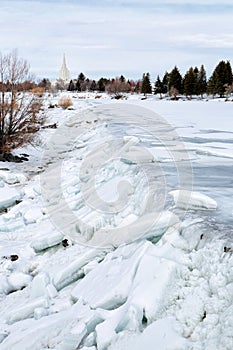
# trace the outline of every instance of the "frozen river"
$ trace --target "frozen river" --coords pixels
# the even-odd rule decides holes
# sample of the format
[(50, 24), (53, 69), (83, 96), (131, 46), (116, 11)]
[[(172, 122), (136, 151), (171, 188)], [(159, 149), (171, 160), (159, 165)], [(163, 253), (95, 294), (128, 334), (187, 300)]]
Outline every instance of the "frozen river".
[(233, 222), (233, 133), (232, 104), (217, 102), (188, 102), (169, 104), (165, 107), (162, 102), (157, 105), (157, 111), (163, 114), (168, 121), (173, 123), (173, 117), (178, 132), (190, 153), (193, 158), (192, 162), (193, 174), (193, 184), (194, 190), (200, 191), (214, 198), (218, 204), (218, 208), (215, 215), (217, 222), (227, 225), (228, 230), (228, 234), (233, 236), (232, 226)]
[[(192, 168), (192, 178), (189, 179), (189, 185), (194, 191), (198, 191), (207, 195), (215, 199), (218, 203), (218, 207), (216, 211), (200, 212), (200, 215), (206, 219), (213, 228), (221, 230), (221, 235), (223, 227), (229, 238), (233, 235), (233, 231), (232, 227), (233, 221), (233, 131), (232, 104), (215, 101), (208, 102), (202, 101), (196, 101), (192, 102), (188, 101), (177, 102), (171, 101), (134, 101), (134, 103), (154, 111), (164, 118), (169, 125), (175, 129), (171, 132), (176, 134), (176, 139), (178, 144), (182, 143), (186, 149), (181, 151), (186, 154), (190, 159), (188, 166)], [(123, 134), (127, 134), (141, 137), (142, 143), (149, 148), (152, 153), (158, 158), (164, 156), (162, 149), (167, 147), (160, 142), (155, 142), (159, 132), (158, 121), (141, 117), (136, 120), (140, 122), (136, 130), (133, 122), (119, 124), (118, 122), (112, 124), (112, 132), (119, 137)], [(162, 162), (163, 173), (165, 174), (167, 190), (171, 189), (180, 184), (177, 178), (177, 160), (172, 159), (168, 159)], [(186, 168), (187, 158), (183, 162), (184, 169)]]

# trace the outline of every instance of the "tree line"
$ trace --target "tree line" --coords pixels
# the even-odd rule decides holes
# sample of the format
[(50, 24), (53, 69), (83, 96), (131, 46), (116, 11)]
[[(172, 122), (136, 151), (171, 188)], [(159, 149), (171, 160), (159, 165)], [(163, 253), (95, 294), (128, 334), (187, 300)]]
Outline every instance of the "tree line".
[[(162, 78), (158, 75), (156, 80), (153, 85), (149, 72), (144, 73), (141, 79), (135, 80), (128, 80), (122, 75), (118, 77), (110, 79), (102, 76), (99, 80), (94, 80), (87, 77), (81, 72), (76, 79), (71, 79), (68, 85), (58, 79), (54, 87), (48, 78), (44, 78), (37, 83), (30, 81), (25, 81), (23, 88), (29, 90), (36, 87), (40, 87), (46, 91), (57, 90), (67, 90), (73, 92), (82, 92), (89, 91), (106, 92), (115, 96), (116, 98), (121, 96), (124, 93), (141, 93), (145, 95), (154, 93), (162, 98), (164, 96), (169, 96), (173, 99), (177, 99), (179, 95), (184, 95), (191, 100), (193, 96), (199, 96), (203, 97), (205, 94), (210, 95), (223, 97), (225, 96), (228, 98), (233, 91), (233, 77), (232, 68), (230, 62), (222, 60), (218, 63), (209, 79), (208, 80), (204, 65), (192, 67), (190, 67), (183, 77), (176, 65), (170, 73), (166, 71)], [(8, 81), (4, 89), (8, 90)], [(19, 84), (18, 88), (19, 92), (22, 87)]]
[(175, 98), (180, 94), (185, 95), (191, 99), (194, 95), (203, 97), (204, 94), (213, 95), (219, 95), (220, 97), (227, 96), (233, 91), (233, 77), (231, 65), (229, 61), (220, 61), (214, 70), (208, 81), (206, 75), (206, 71), (203, 64), (200, 68), (196, 67), (190, 67), (183, 77), (176, 65), (170, 73), (165, 72), (162, 81), (158, 75), (155, 85), (154, 93), (162, 95), (166, 93)]
[[(161, 98), (164, 96), (169, 96), (173, 99), (177, 99), (179, 95), (184, 95), (191, 100), (193, 96), (199, 96), (203, 97), (205, 94), (222, 97), (224, 96), (228, 97), (233, 91), (233, 77), (231, 63), (223, 60), (218, 63), (208, 81), (204, 64), (199, 67), (190, 67), (183, 77), (176, 65), (170, 73), (166, 71), (161, 78), (158, 74), (156, 81), (152, 85), (150, 74), (145, 72), (140, 80), (127, 80), (123, 75), (112, 79), (101, 77), (98, 81), (87, 78), (83, 73), (80, 73), (77, 79), (72, 79), (66, 88), (69, 91), (76, 91), (80, 92), (89, 91), (107, 92), (116, 96), (119, 96), (123, 93), (141, 93), (145, 95), (154, 93), (155, 94), (159, 94)], [(57, 88), (62, 89), (57, 81)], [(44, 81), (45, 85), (49, 85), (47, 81)], [(39, 84), (43, 85), (43, 81)]]

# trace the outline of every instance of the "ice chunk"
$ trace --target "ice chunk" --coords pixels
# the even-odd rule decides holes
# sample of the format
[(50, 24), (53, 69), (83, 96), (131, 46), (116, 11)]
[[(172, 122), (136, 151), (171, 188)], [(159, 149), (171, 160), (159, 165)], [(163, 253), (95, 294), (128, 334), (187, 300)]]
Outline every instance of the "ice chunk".
[(34, 252), (40, 252), (46, 249), (57, 245), (61, 243), (64, 238), (64, 235), (61, 233), (57, 231), (53, 231), (55, 232), (50, 232), (49, 234), (42, 236), (31, 243), (31, 247), (36, 251)]
[(190, 218), (183, 220), (180, 226), (181, 231), (193, 225), (196, 225), (200, 223), (203, 223), (204, 219), (200, 218), (192, 219), (193, 218)]
[(89, 249), (89, 250), (80, 255), (80, 256), (66, 267), (62, 269), (56, 273), (53, 279), (53, 283), (54, 285), (58, 291), (60, 290), (71, 283), (72, 283), (78, 279), (83, 275), (83, 271), (81, 269), (92, 260), (97, 259), (103, 256), (103, 252), (101, 250), (95, 249)]
[(22, 218), (20, 218), (13, 220), (9, 220), (9, 221), (0, 226), (0, 232), (12, 232), (12, 233), (24, 227), (24, 224)]
[(0, 296), (1, 294), (5, 294), (9, 293), (10, 289), (10, 287), (6, 276), (2, 275), (0, 275)]
[(44, 272), (43, 272), (41, 273), (40, 273), (36, 276), (34, 278), (31, 285), (31, 296), (32, 298), (36, 298), (42, 296), (44, 296), (46, 293), (46, 288), (47, 286), (50, 282), (50, 278), (48, 274)]
[(6, 184), (5, 183), (3, 187), (0, 187), (0, 209), (8, 208), (9, 207), (15, 204), (16, 201), (21, 199), (22, 197), (22, 193), (21, 193), (14, 188), (9, 186)]
[(91, 349), (89, 348), (96, 344), (96, 334), (95, 332), (91, 332), (86, 338), (84, 342), (84, 344), (86, 348), (87, 349)]
[[(81, 220), (77, 222), (76, 227), (76, 231), (86, 238), (88, 240), (93, 236), (94, 232), (99, 230), (101, 228), (106, 224), (105, 219), (106, 218), (96, 215), (96, 212), (92, 212), (89, 214), (87, 213), (84, 218), (83, 221), (83, 223)], [(89, 224), (84, 224), (87, 223)]]
[(177, 322), (174, 318), (170, 317), (168, 318), (160, 319), (151, 324), (145, 329), (143, 333), (132, 336), (128, 334), (124, 337), (119, 337), (119, 341), (112, 344), (109, 348), (109, 350), (140, 350), (145, 349), (174, 350), (185, 350), (189, 349), (189, 342), (178, 333), (175, 328), (177, 327)]
[(95, 261), (91, 261), (86, 265), (84, 266), (83, 270), (85, 275), (86, 275), (96, 267), (98, 266), (98, 261), (94, 260)]
[(173, 197), (174, 200), (177, 207), (185, 209), (216, 209), (217, 207), (217, 202), (213, 199), (209, 197), (208, 196), (198, 192), (183, 190), (176, 190), (169, 192)]
[(14, 173), (10, 171), (2, 170), (0, 170), (0, 179), (1, 179), (8, 184), (16, 184), (20, 183), (21, 184), (25, 184), (26, 180), (26, 178), (23, 174), (19, 173)]
[[(142, 227), (144, 224), (146, 228), (145, 232), (142, 237), (145, 238), (154, 238), (152, 239), (159, 237), (165, 233), (168, 229), (170, 227), (175, 225), (179, 223), (179, 219), (176, 215), (169, 211), (164, 211), (160, 213), (152, 213), (152, 215), (148, 215), (148, 214), (144, 216), (145, 221), (142, 221)], [(136, 223), (131, 225), (131, 229), (135, 224), (136, 227), (137, 222), (136, 220)]]
[(53, 285), (54, 284), (49, 284), (46, 288), (47, 295), (51, 298), (53, 298), (57, 296), (58, 294), (57, 290), (56, 289)]
[(181, 236), (179, 231), (175, 229), (170, 230), (170, 227), (163, 236), (162, 239), (163, 243), (169, 242), (172, 247), (179, 248), (184, 250), (188, 250), (189, 246), (186, 240)]
[(22, 320), (33, 317), (34, 315), (34, 310), (37, 308), (44, 308), (48, 307), (48, 301), (46, 298), (40, 297), (42, 298), (37, 298), (36, 300), (30, 301), (25, 304), (22, 305), (17, 308), (15, 308), (7, 313), (3, 317), (8, 324), (11, 324), (16, 322)]
[(201, 223), (201, 221), (196, 221), (196, 223), (195, 220), (191, 224), (185, 227), (184, 225), (181, 225), (181, 235), (184, 239), (190, 251), (197, 248), (200, 243), (200, 239), (202, 235), (203, 238), (203, 233), (201, 232), (204, 232), (202, 226), (200, 225)]
[(108, 247), (112, 246), (117, 247), (123, 244), (132, 242), (136, 240), (147, 239), (153, 241), (155, 244), (167, 230), (171, 226), (173, 226), (179, 223), (179, 219), (178, 216), (168, 211), (164, 211), (159, 213), (157, 212), (148, 213), (138, 218), (138, 219), (128, 226), (111, 229), (104, 229), (97, 231), (93, 237), (89, 242), (89, 244), (101, 247)]
[(127, 136), (123, 136), (124, 143), (135, 145), (139, 143), (140, 141), (138, 137), (129, 135), (125, 135)]
[(127, 149), (122, 152), (121, 157), (120, 159), (127, 164), (128, 164), (149, 163), (154, 162), (154, 156), (150, 152), (148, 149), (142, 148), (138, 146), (130, 146), (128, 150)]
[(66, 335), (64, 340), (61, 344), (59, 349), (64, 350), (70, 350), (77, 349), (83, 338), (87, 333), (87, 329), (85, 323), (81, 322), (77, 325), (77, 326), (72, 329), (70, 333)]
[(4, 339), (8, 336), (9, 333), (5, 330), (6, 331), (0, 331), (0, 343), (2, 343)]
[(121, 227), (123, 227), (127, 225), (130, 225), (138, 219), (138, 216), (134, 214), (130, 214), (126, 216), (121, 222), (118, 226), (118, 228)]
[(131, 249), (131, 256), (126, 259), (121, 256), (116, 257), (110, 255), (86, 276), (71, 292), (71, 296), (74, 301), (81, 299), (93, 308), (101, 307), (109, 310), (114, 309), (125, 302), (127, 297), (140, 260), (147, 250), (150, 243), (146, 241), (135, 244)]
[(113, 342), (113, 339), (116, 338), (116, 333), (114, 329), (114, 321), (111, 325), (111, 322), (108, 322), (108, 324), (103, 323), (97, 326), (96, 329), (97, 338), (98, 350), (107, 350), (112, 342)]
[(33, 207), (26, 211), (26, 213), (24, 215), (24, 220), (25, 224), (29, 224), (34, 223), (39, 219), (43, 216), (42, 215), (41, 208), (37, 207)]
[(134, 301), (129, 299), (130, 301), (125, 309), (124, 313), (120, 319), (116, 328), (116, 332), (118, 333), (124, 331), (124, 329), (126, 329), (130, 331), (136, 331), (139, 329), (141, 329), (143, 317), (143, 308), (141, 308), (141, 305), (134, 304)]
[(40, 307), (38, 309), (37, 307), (34, 311), (34, 319), (37, 320), (43, 317), (48, 315), (48, 310), (44, 308)]
[(32, 278), (30, 275), (20, 272), (14, 272), (8, 276), (7, 279), (7, 280), (9, 284), (10, 291), (20, 290), (21, 289), (26, 286), (31, 282)]
[(169, 294), (169, 290), (170, 291), (174, 288), (176, 275), (177, 263), (171, 260), (161, 257), (157, 257), (157, 247), (152, 245), (151, 245), (146, 254), (144, 254), (139, 264), (132, 288), (131, 303), (139, 309), (144, 311), (146, 319), (149, 323), (153, 320), (159, 317), (161, 312), (161, 305), (164, 305), (164, 302)]

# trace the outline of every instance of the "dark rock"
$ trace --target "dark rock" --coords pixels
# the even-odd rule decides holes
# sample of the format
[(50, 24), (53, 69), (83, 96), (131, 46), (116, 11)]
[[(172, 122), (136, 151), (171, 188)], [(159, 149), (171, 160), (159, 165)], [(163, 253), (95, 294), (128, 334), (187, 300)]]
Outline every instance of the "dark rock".
[(69, 243), (67, 239), (63, 239), (62, 242), (62, 246), (65, 247), (69, 246)]
[(42, 129), (46, 129), (49, 128), (53, 129), (57, 129), (57, 123), (52, 124), (43, 126), (42, 125)]
[(231, 247), (228, 247), (224, 246), (224, 252), (231, 252), (232, 251)]
[(110, 99), (116, 99), (117, 100), (122, 99), (126, 99), (126, 96), (125, 96), (121, 94), (117, 94), (115, 95)]
[(2, 259), (11, 260), (11, 261), (15, 261), (19, 259), (18, 255), (14, 254), (13, 254), (9, 256), (2, 256)]
[(206, 311), (204, 311), (204, 313), (202, 317), (202, 322), (206, 317)]
[(12, 254), (11, 256), (10, 254), (10, 259), (11, 261), (15, 261), (19, 259), (18, 255), (14, 254)]

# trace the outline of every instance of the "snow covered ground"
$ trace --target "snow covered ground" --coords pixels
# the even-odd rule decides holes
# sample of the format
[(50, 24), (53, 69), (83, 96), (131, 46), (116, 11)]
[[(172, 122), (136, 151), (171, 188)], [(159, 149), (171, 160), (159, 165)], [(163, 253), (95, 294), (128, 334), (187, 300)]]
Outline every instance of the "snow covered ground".
[(115, 101), (104, 95), (96, 100), (95, 94), (72, 95), (74, 109), (48, 108), (50, 102), (56, 103), (59, 97), (49, 97), (45, 104), (48, 124), (57, 123), (58, 129), (47, 128), (41, 131), (42, 144), (17, 150), (17, 154), (30, 153), (29, 161), (18, 164), (0, 163), (0, 350), (30, 350), (54, 349), (59, 350), (136, 350), (153, 349), (166, 350), (233, 350), (233, 229), (233, 196), (232, 175), (233, 157), (232, 104), (221, 101), (158, 101), (153, 97), (143, 100), (133, 95), (124, 101)]

